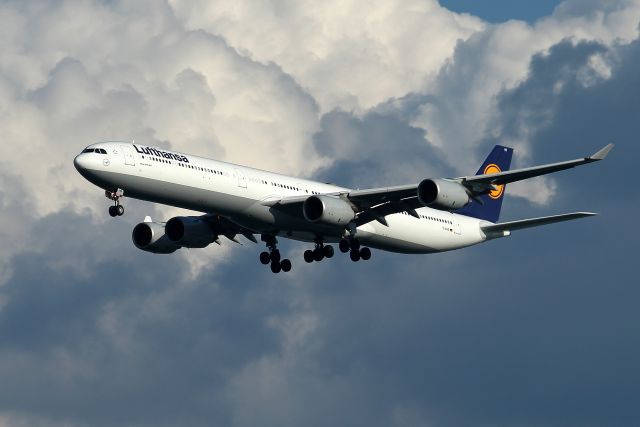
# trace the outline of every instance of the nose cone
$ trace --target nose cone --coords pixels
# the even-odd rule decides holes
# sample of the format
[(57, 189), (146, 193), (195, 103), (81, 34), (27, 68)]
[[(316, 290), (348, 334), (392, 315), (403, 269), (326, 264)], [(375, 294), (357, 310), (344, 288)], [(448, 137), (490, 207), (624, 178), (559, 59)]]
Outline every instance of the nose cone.
[(92, 157), (91, 153), (81, 153), (74, 158), (74, 165), (77, 170), (82, 176), (91, 181), (92, 176), (97, 166), (96, 159)]
[(78, 154), (74, 159), (74, 165), (77, 170), (81, 173), (87, 168), (87, 160), (85, 155), (83, 154)]

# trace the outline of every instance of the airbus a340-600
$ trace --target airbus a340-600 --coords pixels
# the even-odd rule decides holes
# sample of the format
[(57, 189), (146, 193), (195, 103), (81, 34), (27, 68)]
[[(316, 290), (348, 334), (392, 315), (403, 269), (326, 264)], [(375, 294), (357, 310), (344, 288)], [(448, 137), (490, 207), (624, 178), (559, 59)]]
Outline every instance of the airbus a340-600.
[(155, 222), (149, 217), (134, 227), (132, 234), (133, 243), (140, 250), (168, 255), (180, 248), (202, 248), (224, 237), (234, 241), (241, 235), (257, 244), (257, 235), (267, 246), (258, 258), (275, 273), (291, 270), (291, 260), (281, 257), (277, 237), (289, 238), (314, 244), (303, 253), (305, 262), (317, 262), (334, 256), (333, 243), (337, 243), (341, 252), (348, 253), (353, 261), (370, 260), (371, 248), (400, 253), (425, 254), (453, 250), (507, 236), (515, 230), (596, 215), (586, 211), (499, 223), (498, 219), (507, 184), (604, 159), (614, 145), (610, 144), (589, 157), (509, 171), (513, 149), (496, 145), (475, 175), (452, 178), (429, 178), (410, 185), (355, 190), (134, 143), (104, 142), (91, 145), (75, 157), (74, 165), (82, 176), (105, 191), (106, 196), (113, 201), (108, 213), (114, 217), (124, 214), (123, 196), (205, 213), (199, 216), (177, 216), (165, 222)]

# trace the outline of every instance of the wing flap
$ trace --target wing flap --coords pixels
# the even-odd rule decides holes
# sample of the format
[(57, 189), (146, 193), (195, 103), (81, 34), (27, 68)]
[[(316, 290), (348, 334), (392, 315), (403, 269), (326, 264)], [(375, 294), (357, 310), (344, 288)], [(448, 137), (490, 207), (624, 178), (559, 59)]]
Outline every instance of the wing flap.
[[(254, 243), (258, 243), (254, 235), (254, 231), (240, 226), (234, 223), (225, 217), (213, 214), (205, 214), (199, 218), (201, 218), (209, 224), (218, 236), (223, 236), (232, 241), (240, 243), (236, 237), (237, 234), (241, 234), (246, 238)], [(220, 244), (220, 242), (217, 238), (214, 243)]]
[(348, 193), (348, 197), (352, 202), (357, 203), (368, 202), (376, 205), (382, 203), (390, 201), (395, 201), (416, 196), (418, 184), (411, 184), (406, 185), (359, 190), (353, 190)]
[(283, 206), (295, 204), (302, 204), (310, 196), (306, 195), (301, 195), (297, 196), (270, 196), (263, 199), (259, 202), (264, 206), (272, 207), (277, 206)]

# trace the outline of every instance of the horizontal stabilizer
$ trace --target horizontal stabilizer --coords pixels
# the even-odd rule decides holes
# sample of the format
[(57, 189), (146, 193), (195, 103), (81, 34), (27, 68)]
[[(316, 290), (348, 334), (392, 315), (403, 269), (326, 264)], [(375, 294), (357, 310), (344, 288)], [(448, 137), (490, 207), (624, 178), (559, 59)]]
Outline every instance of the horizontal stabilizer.
[(502, 235), (508, 235), (508, 232), (521, 229), (533, 227), (560, 222), (598, 215), (594, 213), (584, 212), (577, 212), (575, 213), (570, 213), (558, 215), (536, 218), (493, 224), (481, 225), (481, 228), (484, 233), (488, 235), (496, 235), (502, 233)]

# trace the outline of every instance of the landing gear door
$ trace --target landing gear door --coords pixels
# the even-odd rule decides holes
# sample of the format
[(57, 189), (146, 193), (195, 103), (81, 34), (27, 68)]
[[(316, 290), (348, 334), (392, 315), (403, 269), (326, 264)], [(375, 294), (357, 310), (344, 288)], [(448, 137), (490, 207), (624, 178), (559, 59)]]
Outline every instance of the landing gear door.
[(238, 186), (241, 188), (247, 188), (247, 185), (246, 178), (240, 169), (235, 169), (235, 173), (237, 177), (238, 181)]
[(128, 165), (135, 166), (135, 159), (131, 147), (126, 146), (122, 146), (123, 149), (125, 157), (125, 164)]

